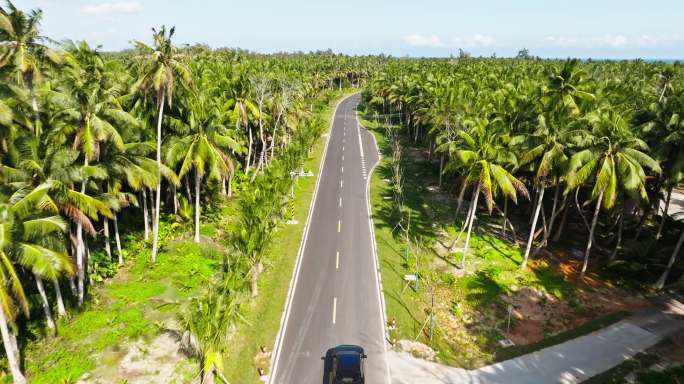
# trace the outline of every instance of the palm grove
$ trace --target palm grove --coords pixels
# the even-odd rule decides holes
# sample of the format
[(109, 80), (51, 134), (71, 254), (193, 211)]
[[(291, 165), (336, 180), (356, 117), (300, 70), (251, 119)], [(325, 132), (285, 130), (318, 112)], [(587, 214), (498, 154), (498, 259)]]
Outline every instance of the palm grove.
[[(406, 138), (423, 146), (439, 164), (441, 184), (444, 177), (458, 196), (457, 216), (465, 210), (463, 229), (467, 234), (459, 263), (463, 268), (469, 249), (469, 240), (482, 198), (487, 211), (501, 216), (501, 234), (529, 233), (520, 244), (525, 249), (521, 268), (540, 250), (568, 235), (566, 222), (572, 217), (585, 237), (578, 278), (583, 279), (591, 263), (605, 265), (661, 290), (670, 281), (684, 238), (684, 224), (667, 214), (673, 191), (682, 181), (684, 119), (684, 80), (680, 64), (648, 63), (640, 60), (628, 62), (594, 62), (517, 59), (463, 59), (396, 61), (370, 82), (365, 97), (371, 115), (399, 124)], [(509, 202), (521, 204), (515, 212), (518, 220), (511, 220)], [(625, 241), (630, 241), (630, 248), (623, 247)]]
[[(289, 171), (299, 168), (326, 125), (312, 114), (313, 104), (346, 82), (358, 85), (367, 72), (352, 58), (325, 53), (263, 56), (234, 50), (211, 50), (203, 46), (176, 48), (172, 43), (174, 28), (153, 30), (152, 45), (137, 41), (133, 49), (119, 53), (106, 53), (83, 42), (57, 43), (40, 34), (41, 11), (22, 11), (9, 2), (0, 9), (0, 241), (0, 299), (0, 325), (7, 362), (15, 383), (27, 382), (22, 372), (17, 323), (26, 321), (33, 306), (40, 306), (48, 332), (56, 332), (53, 309), (59, 317), (67, 315), (67, 307), (84, 307), (100, 260), (93, 255), (102, 252), (117, 264), (125, 264), (121, 232), (140, 231), (147, 243), (146, 251), (153, 263), (164, 244), (164, 230), (175, 215), (194, 216), (193, 241), (201, 242), (200, 225), (202, 206), (237, 194), (240, 230), (232, 236), (236, 260), (225, 260), (222, 272), (204, 296), (193, 299), (181, 321), (189, 333), (206, 381), (220, 375), (220, 353), (230, 324), (239, 318), (237, 307), (244, 287), (256, 296), (264, 252), (283, 209), (292, 180)], [(136, 219), (129, 229), (119, 225), (122, 214)]]

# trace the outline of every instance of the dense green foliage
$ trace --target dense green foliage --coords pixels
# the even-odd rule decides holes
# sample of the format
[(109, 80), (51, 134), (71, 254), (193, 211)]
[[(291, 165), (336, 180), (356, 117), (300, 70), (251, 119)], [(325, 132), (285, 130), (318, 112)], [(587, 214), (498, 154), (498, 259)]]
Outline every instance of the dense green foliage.
[[(586, 274), (592, 250), (598, 249), (604, 260), (615, 267), (629, 269), (662, 289), (673, 267), (681, 277), (681, 267), (674, 265), (681, 245), (677, 223), (665, 213), (673, 190), (682, 182), (684, 121), (680, 117), (684, 111), (684, 78), (681, 65), (643, 62), (596, 62), (506, 59), (433, 59), (429, 60), (394, 60), (371, 80), (364, 95), (369, 119), (398, 123), (403, 133), (440, 158), (440, 172), (447, 182), (459, 184), (459, 212), (466, 190), (472, 191), (465, 227), (467, 234), (463, 258), (468, 251), (468, 242), (481, 195), (489, 212), (494, 208), (504, 216), (503, 226), (529, 235), (522, 265), (523, 269), (530, 255), (561, 237), (567, 219), (574, 216), (588, 234), (580, 277)], [(513, 228), (508, 217), (508, 199), (521, 204), (520, 195), (531, 198), (528, 212), (518, 208), (518, 214), (529, 214), (531, 228)], [(622, 252), (624, 238), (640, 238), (650, 245), (637, 259), (627, 251)], [(545, 198), (544, 191), (553, 188), (553, 196)], [(583, 213), (591, 203), (590, 212)], [(665, 199), (665, 211), (660, 207)]]
[[(237, 303), (251, 275), (252, 295), (256, 295), (264, 255), (278, 220), (282, 219), (292, 181), (290, 171), (300, 168), (325, 125), (313, 112), (332, 91), (364, 81), (371, 63), (378, 59), (353, 58), (327, 53), (265, 56), (227, 49), (212, 50), (203, 46), (178, 48), (173, 45), (174, 28), (153, 30), (153, 45), (137, 42), (132, 50), (114, 54), (105, 53), (82, 42), (56, 45), (40, 34), (41, 11), (25, 12), (8, 3), (0, 9), (0, 247), (1, 308), (0, 325), (14, 382), (26, 382), (21, 371), (17, 332), (36, 308), (41, 308), (49, 331), (55, 333), (54, 305), (60, 318), (67, 315), (68, 306), (86, 306), (90, 287), (114, 275), (119, 265), (127, 264), (123, 234), (141, 232), (144, 253), (154, 261), (173, 233), (194, 215), (195, 242), (202, 242), (201, 211), (214, 208), (237, 193), (237, 227), (228, 244), (230, 251), (212, 284), (183, 311), (182, 322), (192, 335), (205, 372), (215, 372), (217, 337), (239, 319), (238, 312), (221, 308), (221, 322), (198, 324), (192, 307), (206, 302), (208, 312), (217, 307), (216, 297)], [(110, 287), (113, 297), (154, 296), (161, 287), (150, 280), (134, 292), (117, 292), (117, 286)]]

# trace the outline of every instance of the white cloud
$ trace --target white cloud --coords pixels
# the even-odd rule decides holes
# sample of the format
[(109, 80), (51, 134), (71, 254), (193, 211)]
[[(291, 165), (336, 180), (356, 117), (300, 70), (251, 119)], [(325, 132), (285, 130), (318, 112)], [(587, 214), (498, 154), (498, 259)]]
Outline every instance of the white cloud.
[(443, 45), (440, 38), (436, 35), (432, 34), (433, 35), (427, 35), (412, 34), (403, 37), (404, 41), (408, 44), (412, 46), (425, 47), (439, 47)]
[(622, 35), (612, 35), (609, 34), (605, 35), (591, 38), (591, 42), (597, 43), (599, 45), (605, 45), (609, 46), (613, 48), (621, 48), (629, 44), (630, 42), (628, 38)]
[(139, 2), (133, 1), (123, 1), (121, 2), (107, 2), (103, 3), (86, 5), (81, 8), (80, 11), (85, 14), (100, 15), (127, 14), (139, 13), (145, 8)]
[(562, 36), (555, 37), (557, 36), (550, 36), (545, 38), (545, 41), (553, 45), (555, 45), (563, 47), (570, 47), (577, 46), (579, 42), (578, 38)]
[(497, 42), (495, 38), (487, 35), (476, 34), (471, 36), (461, 37), (454, 38), (454, 42), (456, 46), (473, 47), (488, 47), (493, 45)]
[(645, 34), (638, 36), (627, 36), (620, 34), (606, 34), (604, 35), (584, 37), (568, 36), (549, 36), (544, 39), (545, 42), (551, 45), (563, 47), (585, 47), (589, 48), (596, 47), (607, 47), (617, 49), (633, 46), (645, 47), (654, 46), (661, 46), (672, 45), (682, 40), (679, 35), (659, 36), (654, 36)]

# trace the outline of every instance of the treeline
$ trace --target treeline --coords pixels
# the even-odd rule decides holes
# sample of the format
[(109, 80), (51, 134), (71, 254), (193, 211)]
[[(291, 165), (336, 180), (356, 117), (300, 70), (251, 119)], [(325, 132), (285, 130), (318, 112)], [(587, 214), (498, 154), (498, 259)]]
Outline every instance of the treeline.
[[(439, 162), (440, 176), (456, 188), (458, 203), (455, 215), (466, 209), (464, 228), (467, 232), (461, 266), (469, 249), (470, 234), (480, 205), (502, 216), (502, 234), (510, 228), (515, 237), (516, 229), (508, 218), (510, 202), (530, 201), (527, 209), (517, 209), (524, 227), (516, 231), (529, 234), (521, 267), (525, 268), (528, 258), (568, 234), (566, 222), (572, 216), (587, 235), (579, 278), (583, 279), (597, 249), (601, 264), (610, 266), (620, 274), (650, 281), (659, 290), (683, 272), (675, 265), (684, 239), (684, 222), (667, 214), (673, 190), (682, 183), (684, 160), (684, 69), (680, 64), (648, 63), (643, 61), (599, 62), (571, 60), (487, 59), (392, 60), (367, 86), (363, 99), (369, 108), (367, 117), (398, 124), (406, 137), (429, 150), (430, 156)], [(468, 208), (461, 204), (470, 195)], [(669, 276), (674, 267), (679, 274)]]
[[(83, 42), (55, 43), (40, 33), (41, 11), (22, 11), (9, 2), (0, 8), (0, 301), (0, 329), (10, 371), (16, 383), (27, 382), (21, 370), (17, 323), (27, 320), (32, 307), (41, 307), (49, 332), (55, 332), (54, 310), (64, 317), (70, 304), (83, 307), (98, 260), (93, 255), (100, 252), (120, 264), (125, 263), (121, 233), (140, 229), (149, 244), (145, 250), (154, 263), (161, 246), (160, 228), (167, 217), (194, 211), (194, 240), (199, 242), (202, 205), (216, 205), (222, 196), (231, 197), (234, 189), (239, 190), (240, 231), (233, 240), (242, 270), (231, 275), (227, 272), (236, 265), (224, 262), (224, 275), (219, 284), (225, 292), (231, 280), (250, 274), (255, 296), (262, 258), (292, 181), (289, 172), (302, 164), (325, 124), (314, 117), (333, 89), (362, 84), (374, 59), (354, 58), (326, 53), (267, 56), (226, 49), (212, 50), (202, 45), (180, 48), (173, 45), (174, 28), (153, 30), (152, 45), (137, 41), (132, 49), (121, 53), (106, 53)], [(140, 219), (129, 228), (121, 228), (119, 219), (123, 213)], [(202, 330), (189, 320), (186, 324), (200, 347)], [(219, 324), (215, 323), (211, 340), (216, 340)], [(213, 356), (202, 347), (202, 359)], [(213, 300), (212, 292), (197, 300)], [(202, 369), (215, 372), (211, 362)], [(220, 294), (218, 300), (227, 300), (230, 295)], [(221, 305), (221, 312), (231, 309)]]

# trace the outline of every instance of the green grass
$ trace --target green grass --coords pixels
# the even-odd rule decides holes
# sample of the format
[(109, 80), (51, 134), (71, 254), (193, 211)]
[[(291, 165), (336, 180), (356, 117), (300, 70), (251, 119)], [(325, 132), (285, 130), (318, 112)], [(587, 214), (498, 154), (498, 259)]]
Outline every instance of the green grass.
[(126, 266), (109, 282), (91, 289), (92, 298), (81, 312), (71, 308), (71, 319), (60, 320), (58, 326), (58, 336), (29, 342), (25, 350), (28, 377), (31, 383), (73, 383), (83, 374), (102, 364), (117, 365), (118, 359), (101, 359), (101, 353), (110, 350), (117, 350), (129, 341), (153, 337), (160, 331), (154, 323), (174, 316), (163, 304), (179, 300), (197, 291), (204, 281), (210, 278), (218, 266), (219, 254), (217, 250), (208, 245), (198, 245), (187, 241), (175, 242), (167, 246), (159, 255), (157, 263), (149, 263), (149, 253), (142, 251), (144, 243), (137, 241), (128, 244), (127, 254), (131, 257)]
[[(276, 234), (272, 245), (266, 258), (266, 271), (260, 276), (259, 296), (247, 307), (246, 322), (238, 326), (234, 342), (229, 346), (225, 360), (225, 375), (231, 383), (259, 383), (254, 360), (261, 344), (272, 349), (279, 328), (286, 298), (298, 252), (308, 211), (315, 187), (316, 177), (298, 179), (296, 186), (295, 209), (295, 218), (300, 224), (282, 226)], [(304, 169), (311, 169), (317, 177), (326, 140), (320, 139), (313, 149), (310, 157), (304, 165)], [(342, 94), (338, 94), (332, 101), (329, 108), (321, 113), (323, 120), (328, 124), (335, 105)]]

